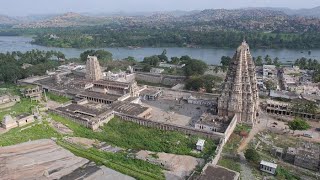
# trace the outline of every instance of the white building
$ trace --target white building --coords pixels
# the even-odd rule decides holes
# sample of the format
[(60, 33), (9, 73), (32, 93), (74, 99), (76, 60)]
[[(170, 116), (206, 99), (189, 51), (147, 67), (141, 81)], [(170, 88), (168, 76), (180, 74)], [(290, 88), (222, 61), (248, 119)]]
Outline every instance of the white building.
[(277, 75), (277, 70), (275, 65), (263, 65), (263, 78), (264, 80), (268, 78), (271, 78), (272, 79), (276, 77)]
[(260, 169), (261, 171), (269, 173), (275, 175), (277, 166), (278, 165), (270, 162), (264, 161), (262, 160), (260, 163)]
[(203, 151), (205, 142), (206, 141), (202, 139), (198, 139), (198, 140), (196, 144), (196, 149), (200, 151)]
[(178, 65), (166, 63), (164, 62), (160, 62), (159, 67), (160, 67), (175, 68), (180, 69), (184, 67), (186, 65), (184, 64)]
[(150, 73), (160, 74), (165, 71), (163, 70), (165, 69), (160, 68), (151, 68)]

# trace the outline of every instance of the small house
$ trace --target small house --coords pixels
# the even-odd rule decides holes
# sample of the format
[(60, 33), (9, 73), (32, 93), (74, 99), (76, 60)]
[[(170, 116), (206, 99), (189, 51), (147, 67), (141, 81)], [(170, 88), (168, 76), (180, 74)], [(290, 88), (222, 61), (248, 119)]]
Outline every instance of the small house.
[(203, 151), (205, 142), (205, 140), (201, 139), (199, 139), (196, 144), (196, 149), (199, 151)]
[(264, 161), (262, 160), (260, 163), (260, 169), (261, 171), (269, 173), (275, 175), (277, 166), (278, 165), (270, 162)]

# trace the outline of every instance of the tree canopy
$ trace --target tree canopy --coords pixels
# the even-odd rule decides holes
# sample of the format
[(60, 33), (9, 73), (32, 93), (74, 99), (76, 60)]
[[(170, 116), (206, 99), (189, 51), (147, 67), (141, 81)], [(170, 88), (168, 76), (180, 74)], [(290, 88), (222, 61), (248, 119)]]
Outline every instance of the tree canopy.
[(89, 55), (92, 56), (96, 56), (98, 58), (99, 62), (102, 66), (107, 65), (108, 62), (112, 61), (113, 57), (112, 58), (112, 53), (108, 52), (110, 51), (100, 50), (87, 50), (80, 54), (80, 60), (84, 62), (87, 60), (87, 56)]
[(245, 158), (249, 161), (255, 163), (259, 163), (261, 158), (259, 154), (255, 149), (251, 148), (250, 148), (246, 150), (244, 156), (245, 154)]
[(183, 60), (184, 65), (185, 63), (184, 70), (186, 76), (203, 75), (206, 70), (208, 67), (208, 65), (204, 62), (200, 60), (195, 59), (192, 59), (188, 60)]
[(295, 118), (294, 120), (289, 122), (288, 125), (290, 129), (294, 131), (297, 130), (306, 130), (310, 128), (310, 125), (304, 120), (300, 118)]
[[(64, 58), (64, 54), (60, 52), (53, 51), (49, 51), (31, 50), (33, 51), (28, 51), (24, 53), (17, 51), (4, 53), (0, 53), (0, 81), (10, 83), (14, 83), (19, 79), (24, 78), (35, 75), (43, 75), (47, 72), (45, 71), (56, 68), (59, 64), (58, 58)], [(23, 67), (23, 64), (29, 64), (29, 66)]]
[(186, 79), (185, 88), (188, 90), (192, 90), (197, 91), (203, 88), (205, 89), (207, 93), (211, 93), (213, 92), (212, 89), (217, 86), (217, 85), (223, 81), (224, 80), (220, 77), (214, 76), (215, 75), (211, 75), (207, 74), (209, 75), (198, 76), (190, 77), (187, 81)]

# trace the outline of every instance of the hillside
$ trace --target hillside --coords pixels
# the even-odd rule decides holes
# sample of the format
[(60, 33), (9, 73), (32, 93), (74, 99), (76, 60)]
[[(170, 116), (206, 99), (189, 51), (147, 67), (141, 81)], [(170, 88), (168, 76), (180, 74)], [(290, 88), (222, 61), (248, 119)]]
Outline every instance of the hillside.
[(0, 15), (0, 25), (6, 25), (17, 24), (18, 22), (18, 20), (14, 18), (4, 15)]
[[(209, 9), (201, 11), (175, 11), (147, 13), (128, 13), (104, 14), (96, 15), (87, 13), (87, 15), (71, 12), (60, 15), (38, 15), (23, 17), (19, 17), (19, 22), (17, 19), (6, 16), (0, 16), (0, 24), (14, 24), (16, 28), (35, 28), (58, 27), (92, 26), (109, 24), (111, 23), (127, 27), (134, 26), (139, 26), (158, 27), (163, 26), (170, 27), (175, 26), (175, 22), (182, 23), (191, 23), (189, 28), (196, 24), (197, 28), (201, 23), (201, 26), (206, 25), (220, 29), (230, 28), (237, 30), (254, 30), (273, 31), (283, 29), (287, 32), (296, 32), (308, 30), (310, 25), (316, 30), (319, 25), (318, 19), (306, 17), (303, 16), (319, 15), (320, 18), (320, 6), (312, 9), (305, 9), (297, 10), (273, 8), (258, 8), (236, 9), (231, 10), (223, 9)], [(298, 29), (294, 26), (302, 26), (302, 28)]]
[(34, 28), (53, 27), (62, 27), (81, 26), (87, 26), (103, 24), (107, 21), (107, 19), (99, 17), (94, 17), (86, 16), (76, 13), (70, 12), (64, 14), (52, 17), (46, 20), (39, 21), (28, 23), (22, 23), (18, 25), (14, 26), (17, 28)]

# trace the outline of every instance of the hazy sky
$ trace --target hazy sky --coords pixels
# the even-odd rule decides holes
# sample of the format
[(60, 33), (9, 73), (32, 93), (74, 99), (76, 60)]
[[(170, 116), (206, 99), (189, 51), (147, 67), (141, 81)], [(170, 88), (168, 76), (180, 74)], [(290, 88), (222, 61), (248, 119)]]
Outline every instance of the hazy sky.
[(308, 8), (318, 6), (320, 6), (320, 0), (0, 0), (0, 14), (13, 15), (45, 14), (71, 12), (89, 12), (91, 13), (116, 12), (120, 11), (129, 12), (164, 11), (173, 10), (199, 10), (213, 8), (228, 8), (226, 9), (245, 7), (285, 7), (297, 9), (298, 8)]

